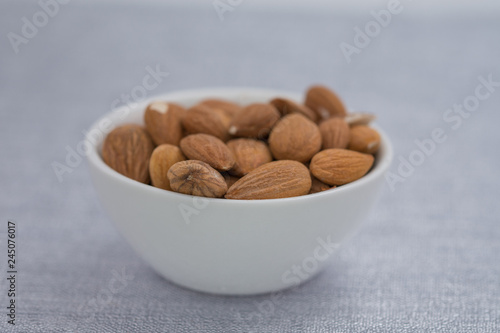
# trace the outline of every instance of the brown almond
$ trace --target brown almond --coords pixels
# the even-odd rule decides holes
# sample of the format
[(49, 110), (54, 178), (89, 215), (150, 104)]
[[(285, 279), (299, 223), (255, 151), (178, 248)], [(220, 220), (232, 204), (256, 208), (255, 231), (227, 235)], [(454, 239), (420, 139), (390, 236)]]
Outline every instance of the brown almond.
[(355, 113), (348, 113), (344, 119), (349, 126), (366, 125), (370, 124), (370, 123), (376, 119), (376, 115), (369, 113), (357, 112), (353, 112)]
[(336, 185), (338, 186), (346, 184), (356, 180), (364, 176), (369, 171), (373, 164), (375, 158), (371, 155), (344, 149), (328, 149), (320, 152), (313, 157), (310, 166), (311, 173), (321, 181), (329, 185)]
[(167, 144), (162, 144), (154, 149), (151, 158), (149, 166), (149, 170), (151, 178), (152, 185), (159, 188), (167, 190), (171, 190), (170, 183), (167, 174), (171, 166), (178, 162), (186, 160), (184, 156), (178, 146)]
[(378, 150), (380, 146), (380, 136), (378, 132), (374, 129), (370, 127), (363, 125), (351, 127), (350, 134), (350, 138), (349, 149), (363, 153), (371, 154), (375, 154)]
[(214, 136), (206, 134), (192, 134), (182, 139), (180, 143), (180, 147), (185, 156), (193, 160), (199, 160), (207, 163), (212, 167), (220, 171), (225, 171), (229, 170), (234, 166), (235, 162), (234, 156), (224, 142)]
[(331, 189), (331, 186), (322, 182), (315, 177), (311, 175), (312, 185), (309, 194), (317, 193)]
[(227, 172), (223, 172), (221, 173), (224, 178), (228, 188), (229, 188), (237, 181), (242, 177), (233, 176)]
[(231, 174), (241, 177), (247, 174), (258, 167), (273, 160), (271, 153), (267, 145), (263, 142), (255, 139), (243, 138), (234, 139), (227, 142), (227, 146), (232, 152), (236, 162), (234, 166), (230, 171)]
[(228, 131), (231, 119), (224, 113), (220, 110), (216, 111), (209, 106), (198, 104), (187, 110), (182, 120), (182, 124), (187, 132), (191, 134), (195, 134), (199, 133), (208, 134), (216, 137), (226, 142), (230, 137)]
[(306, 117), (299, 114), (290, 114), (281, 119), (274, 127), (269, 137), (269, 147), (275, 159), (282, 160), (293, 160), (305, 163), (309, 161), (321, 148), (322, 141), (320, 131), (317, 125)]
[(182, 129), (181, 120), (184, 114), (184, 108), (176, 104), (161, 101), (157, 101), (148, 105), (145, 111), (144, 120), (146, 127), (156, 145), (165, 144), (179, 145), (179, 143), (182, 137)]
[(280, 112), (281, 116), (284, 116), (293, 113), (298, 113), (308, 118), (314, 122), (317, 122), (318, 118), (315, 112), (310, 109), (306, 106), (287, 99), (281, 98), (275, 98), (269, 103), (276, 107), (276, 109)]
[(309, 88), (306, 94), (305, 105), (315, 112), (320, 119), (327, 119), (331, 117), (345, 117), (347, 113), (344, 105), (341, 100), (333, 91), (328, 88), (324, 86), (317, 85)]
[(233, 118), (229, 130), (229, 134), (237, 137), (260, 138), (258, 139), (266, 138), (275, 124), (280, 118), (280, 114), (276, 108), (270, 104), (256, 103), (255, 104), (251, 104), (246, 107)]
[(263, 199), (271, 199), (284, 198), (298, 196), (307, 194), (311, 187), (311, 178), (308, 169), (301, 163), (294, 161), (286, 160), (284, 161), (276, 161), (265, 164), (254, 170), (243, 177), (231, 186), (225, 196), (228, 199), (250, 200)]
[(173, 191), (190, 195), (215, 198), (223, 197), (227, 190), (227, 185), (224, 179), (220, 173), (205, 162), (193, 160), (179, 162), (173, 165), (168, 172), (168, 178)]
[(150, 180), (149, 171), (149, 164), (154, 145), (151, 136), (144, 127), (133, 124), (119, 126), (109, 133), (104, 141), (102, 149), (102, 157), (105, 163), (113, 169), (123, 175), (134, 180), (147, 184)]
[(348, 146), (350, 138), (350, 129), (348, 124), (341, 118), (331, 118), (322, 122), (319, 126), (322, 138), (322, 149), (339, 148), (344, 149)]
[(214, 109), (222, 110), (229, 118), (232, 118), (243, 109), (240, 105), (225, 100), (219, 99), (206, 99), (199, 103), (200, 105), (204, 105)]

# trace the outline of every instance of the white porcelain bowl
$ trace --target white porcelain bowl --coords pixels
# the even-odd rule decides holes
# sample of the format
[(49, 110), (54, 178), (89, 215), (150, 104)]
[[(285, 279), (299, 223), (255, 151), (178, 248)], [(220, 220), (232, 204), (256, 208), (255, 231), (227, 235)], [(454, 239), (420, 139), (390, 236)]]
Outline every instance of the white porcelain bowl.
[(298, 101), (302, 100), (302, 95), (280, 91), (239, 88), (183, 91), (155, 97), (135, 107), (123, 107), (99, 119), (89, 131), (97, 138), (101, 132), (101, 139), (94, 143), (88, 157), (92, 178), (103, 205), (120, 231), (140, 256), (165, 278), (184, 287), (210, 293), (240, 295), (272, 292), (304, 282), (319, 272), (326, 266), (331, 255), (346, 236), (352, 233), (367, 215), (375, 202), (386, 171), (392, 161), (392, 150), (388, 138), (380, 129), (382, 144), (373, 169), (361, 179), (333, 190), (294, 198), (248, 201), (202, 198), (166, 191), (134, 181), (114, 171), (104, 163), (100, 155), (103, 138), (110, 122), (114, 125), (126, 123), (142, 123), (144, 107), (152, 100), (164, 100), (178, 103), (187, 107), (205, 98), (219, 97), (239, 103), (265, 102), (277, 96), (287, 97)]

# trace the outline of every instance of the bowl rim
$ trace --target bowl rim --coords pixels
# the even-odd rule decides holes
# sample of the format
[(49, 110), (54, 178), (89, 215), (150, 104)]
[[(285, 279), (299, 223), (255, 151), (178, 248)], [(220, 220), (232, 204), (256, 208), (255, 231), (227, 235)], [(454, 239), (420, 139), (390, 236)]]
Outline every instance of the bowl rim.
[[(334, 189), (311, 194), (287, 198), (252, 200), (230, 200), (222, 198), (211, 198), (194, 196), (165, 190), (133, 180), (119, 173), (107, 165), (101, 157), (100, 149), (105, 137), (109, 132), (103, 132), (101, 138), (95, 142), (85, 138), (90, 147), (86, 155), (88, 163), (92, 165), (101, 172), (114, 179), (143, 189), (147, 188), (154, 193), (165, 196), (166, 199), (176, 199), (180, 200), (188, 198), (197, 199), (214, 203), (224, 202), (230, 205), (260, 205), (284, 203), (292, 204), (298, 201), (302, 202), (327, 196), (340, 195), (344, 192), (353, 190), (362, 186), (383, 176), (390, 166), (393, 159), (393, 147), (386, 133), (376, 124), (371, 124), (379, 133), (381, 137), (381, 146), (377, 156), (375, 166), (362, 178)], [(183, 103), (175, 100), (190, 99), (200, 100), (207, 98), (219, 98), (231, 101), (230, 95), (253, 96), (258, 95), (290, 98), (299, 102), (301, 94), (291, 91), (249, 87), (222, 87), (220, 88), (208, 88), (181, 90), (174, 91), (149, 97), (138, 103), (133, 107), (125, 105), (106, 113), (97, 119), (90, 127), (87, 133), (97, 130), (102, 132), (99, 128), (99, 124), (106, 119), (111, 120), (113, 127), (119, 124), (133, 123), (117, 119), (117, 113), (129, 109), (131, 114), (142, 112), (148, 104), (154, 101), (172, 99), (174, 103)]]

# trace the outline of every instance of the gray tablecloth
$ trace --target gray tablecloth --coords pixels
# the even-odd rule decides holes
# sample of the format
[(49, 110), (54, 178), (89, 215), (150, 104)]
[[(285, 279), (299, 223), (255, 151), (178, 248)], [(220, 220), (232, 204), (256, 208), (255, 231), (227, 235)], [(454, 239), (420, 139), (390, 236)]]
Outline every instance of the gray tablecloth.
[[(0, 332), (469, 332), (500, 332), (500, 163), (499, 134), (500, 70), (500, 17), (491, 13), (479, 17), (412, 14), (411, 3), (385, 27), (371, 26), (371, 43), (356, 34), (355, 27), (362, 29), (373, 19), (368, 10), (344, 14), (340, 12), (257, 11), (244, 2), (220, 18), (209, 0), (204, 8), (156, 7), (88, 5), (78, 1), (60, 5), (53, 17), (37, 14), (42, 8), (36, 3), (28, 4), (4, 0), (0, 5), (0, 239), (0, 281)], [(378, 124), (388, 132), (395, 146), (396, 156), (390, 180), (383, 188), (379, 203), (357, 234), (343, 245), (329, 268), (313, 280), (273, 298), (269, 295), (250, 297), (221, 297), (185, 290), (161, 278), (133, 252), (106, 217), (96, 197), (84, 161), (62, 175), (61, 183), (53, 169), (53, 162), (65, 163), (67, 149), (75, 149), (92, 122), (142, 81), (148, 69), (157, 67), (170, 74), (149, 95), (187, 88), (226, 86), (253, 86), (302, 91), (312, 83), (324, 83), (337, 90), (351, 109), (378, 113)], [(16, 221), (17, 266), (15, 327), (7, 323), (7, 220)], [(340, 47), (351, 52), (349, 64)], [(36, 34), (27, 22), (39, 24)], [(110, 284), (117, 279), (122, 283), (110, 289)]]

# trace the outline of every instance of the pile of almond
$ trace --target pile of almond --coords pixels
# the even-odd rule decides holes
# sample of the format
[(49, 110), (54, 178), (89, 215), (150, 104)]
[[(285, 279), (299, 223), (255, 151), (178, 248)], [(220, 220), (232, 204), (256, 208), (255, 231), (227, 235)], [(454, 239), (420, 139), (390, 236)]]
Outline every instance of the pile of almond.
[(221, 99), (207, 99), (187, 109), (177, 104), (163, 101), (154, 102), (147, 106), (144, 116), (145, 126), (130, 124), (115, 128), (105, 139), (102, 150), (102, 156), (105, 163), (118, 172), (134, 180), (166, 190), (203, 197), (234, 199), (272, 199), (299, 196), (328, 190), (354, 181), (364, 176), (371, 168), (380, 145), (380, 137), (377, 131), (368, 126), (375, 116), (364, 113), (347, 113), (343, 103), (334, 92), (324, 86), (313, 86), (307, 91), (304, 105), (285, 98), (276, 98), (267, 103), (258, 103), (242, 106)]

